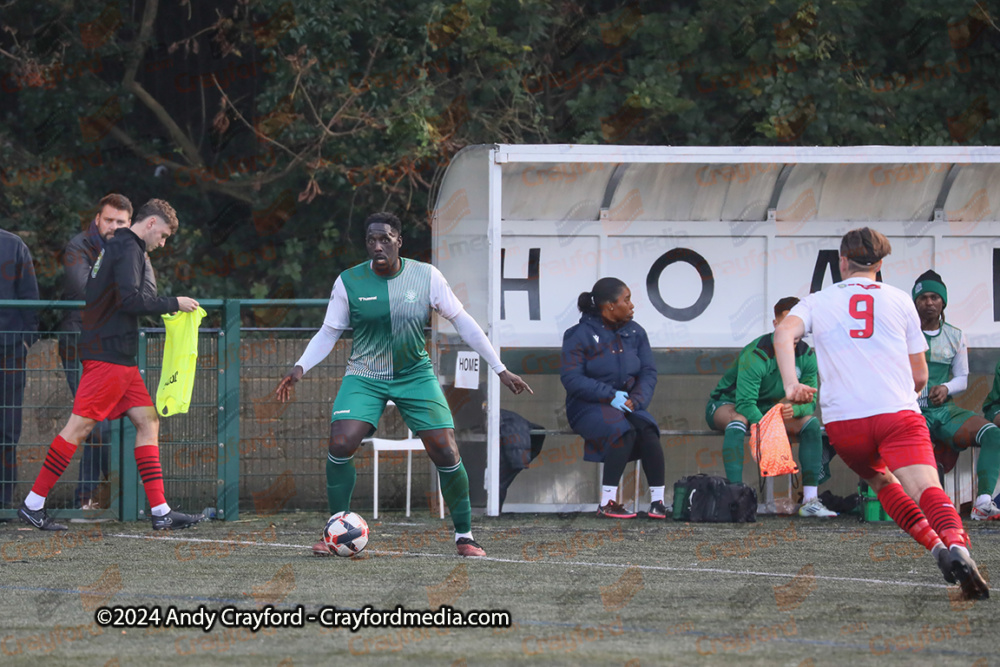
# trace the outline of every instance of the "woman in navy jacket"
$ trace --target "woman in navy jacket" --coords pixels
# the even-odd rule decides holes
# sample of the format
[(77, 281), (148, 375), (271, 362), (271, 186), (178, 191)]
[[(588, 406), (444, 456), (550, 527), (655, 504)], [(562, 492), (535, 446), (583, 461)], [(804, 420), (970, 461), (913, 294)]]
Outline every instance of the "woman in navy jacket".
[(636, 516), (616, 502), (617, 486), (628, 461), (640, 458), (651, 492), (652, 502), (648, 515), (654, 519), (664, 519), (667, 513), (663, 503), (665, 472), (657, 422), (647, 410), (657, 381), (657, 373), (647, 335), (644, 329), (632, 320), (634, 309), (629, 288), (620, 279), (608, 277), (598, 280), (591, 291), (580, 293), (577, 305), (582, 314), (580, 322), (565, 332), (562, 349), (561, 380), (567, 392), (567, 416), (572, 428), (585, 439), (585, 461), (604, 462), (601, 502), (597, 512), (599, 517), (632, 518)]

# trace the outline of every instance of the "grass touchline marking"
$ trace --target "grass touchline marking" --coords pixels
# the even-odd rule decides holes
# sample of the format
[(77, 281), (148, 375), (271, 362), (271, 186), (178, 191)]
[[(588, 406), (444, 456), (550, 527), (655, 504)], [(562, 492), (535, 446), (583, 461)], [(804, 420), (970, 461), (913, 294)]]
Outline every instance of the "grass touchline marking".
[(110, 534), (105, 537), (112, 537), (136, 539), (144, 539), (154, 541), (178, 541), (208, 543), (231, 544), (254, 546), (274, 546), (301, 549), (309, 549), (309, 546), (287, 544), (272, 542), (256, 542), (233, 540), (224, 540), (199, 538), (177, 537), (124, 534)]
[[(516, 559), (502, 559), (490, 557), (480, 557), (479, 560), (515, 563), (539, 563), (612, 568), (635, 567), (641, 570), (714, 573), (719, 574), (750, 575), (793, 579), (797, 577), (798, 573), (778, 573), (760, 572), (749, 570), (729, 570), (710, 568), (677, 567), (645, 565), (588, 562), (584, 561), (531, 561)], [(919, 582), (912, 582), (818, 575), (811, 575), (811, 578), (824, 580), (909, 586), (916, 587), (949, 588), (946, 584), (930, 584)]]
[[(573, 565), (604, 568), (618, 568), (635, 567), (641, 570), (672, 572), (691, 572), (769, 577), (794, 579), (798, 573), (776, 573), (747, 570), (730, 570), (715, 568), (676, 567), (649, 565), (636, 565), (629, 563), (606, 563), (579, 561), (532, 561), (520, 559), (506, 559), (486, 556), (471, 559), (501, 563), (524, 564)], [(272, 542), (254, 542), (197, 538), (120, 534), (111, 534), (106, 537), (113, 537), (159, 541), (176, 541), (263, 546), (272, 546), (305, 550), (312, 548), (306, 545), (296, 545)], [(945, 584), (933, 584), (929, 583), (818, 575), (812, 577), (819, 580), (946, 589), (951, 587)], [(453, 559), (459, 556), (452, 554), (440, 554), (369, 549), (368, 552), (377, 555), (393, 555)]]

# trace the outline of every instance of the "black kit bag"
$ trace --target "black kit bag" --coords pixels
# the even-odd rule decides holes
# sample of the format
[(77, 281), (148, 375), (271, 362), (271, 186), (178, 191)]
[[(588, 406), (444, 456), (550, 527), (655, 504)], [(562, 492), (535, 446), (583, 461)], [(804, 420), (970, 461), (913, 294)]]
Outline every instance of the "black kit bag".
[(757, 496), (753, 489), (744, 484), (731, 484), (723, 477), (700, 474), (679, 479), (675, 484), (674, 519), (693, 522), (734, 523), (756, 522)]
[(721, 496), (717, 504), (719, 521), (737, 523), (751, 523), (756, 521), (756, 517), (758, 501), (757, 494), (753, 488), (743, 483), (733, 484), (727, 483), (721, 490)]
[(721, 522), (720, 516), (725, 510), (721, 503), (723, 490), (729, 481), (722, 477), (705, 475), (697, 478), (688, 483), (688, 491), (690, 506), (690, 522)]

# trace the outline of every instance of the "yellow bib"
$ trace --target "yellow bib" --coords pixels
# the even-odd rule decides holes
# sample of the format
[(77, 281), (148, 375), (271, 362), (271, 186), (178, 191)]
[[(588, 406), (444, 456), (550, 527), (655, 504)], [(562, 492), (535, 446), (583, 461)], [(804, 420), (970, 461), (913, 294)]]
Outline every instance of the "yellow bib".
[(194, 383), (198, 352), (198, 328), (202, 319), (207, 315), (206, 311), (199, 307), (196, 311), (162, 315), (166, 332), (162, 371), (156, 397), (156, 408), (159, 415), (164, 417), (188, 412)]

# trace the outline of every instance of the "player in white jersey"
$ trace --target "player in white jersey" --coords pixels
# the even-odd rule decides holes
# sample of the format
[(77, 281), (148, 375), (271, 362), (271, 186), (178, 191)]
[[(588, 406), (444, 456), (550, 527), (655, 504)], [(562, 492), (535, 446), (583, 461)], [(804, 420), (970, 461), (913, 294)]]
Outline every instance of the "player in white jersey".
[(941, 488), (927, 427), (915, 399), (928, 381), (925, 341), (915, 307), (907, 293), (875, 280), (883, 258), (892, 251), (887, 237), (867, 227), (848, 232), (840, 242), (840, 282), (804, 298), (776, 329), (774, 340), (777, 359), (787, 397), (794, 403), (811, 402), (817, 389), (800, 383), (795, 375), (794, 340), (812, 333), (818, 364), (821, 390), (819, 401), (830, 442), (844, 461), (876, 492), (884, 509), (894, 521), (933, 554), (947, 582), (960, 583), (963, 597), (970, 599), (988, 599), (989, 590), (968, 551), (969, 539), (953, 504)]
[[(328, 503), (331, 513), (348, 510), (356, 479), (353, 457), (363, 439), (373, 434), (388, 400), (393, 400), (409, 428), (419, 436), (438, 471), (442, 495), (452, 514), (458, 553), (463, 556), (485, 556), (485, 552), (472, 538), (468, 477), (457, 448), (451, 414), (426, 352), (424, 333), (432, 309), (451, 321), (465, 342), (483, 357), (512, 393), (532, 392), (527, 383), (504, 367), (497, 352), (474, 319), (466, 311), (436, 267), (398, 256), (402, 241), (399, 218), (389, 213), (375, 213), (365, 220), (366, 246), (371, 260), (342, 272), (335, 283), (323, 326), (310, 342), (297, 364), (280, 382), (275, 392), (282, 403), (290, 399), (292, 389), (306, 372), (327, 357), (345, 328), (353, 328), (352, 349), (346, 372), (332, 408), (329, 453), (326, 466)], [(317, 555), (331, 554), (322, 540), (312, 548)]]

